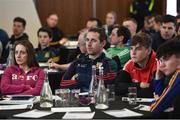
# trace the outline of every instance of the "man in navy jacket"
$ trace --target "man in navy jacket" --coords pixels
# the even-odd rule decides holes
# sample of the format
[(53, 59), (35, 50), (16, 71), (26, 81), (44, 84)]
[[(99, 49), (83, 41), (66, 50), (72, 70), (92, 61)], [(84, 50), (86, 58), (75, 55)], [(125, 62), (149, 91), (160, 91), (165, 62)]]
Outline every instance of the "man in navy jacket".
[(89, 89), (89, 85), (91, 80), (92, 72), (92, 65), (96, 65), (96, 68), (100, 67), (98, 66), (103, 66), (104, 70), (104, 74), (103, 79), (105, 82), (105, 84), (113, 84), (113, 80), (116, 76), (117, 66), (116, 62), (104, 56), (106, 55), (103, 52), (103, 47), (105, 46), (106, 42), (106, 37), (104, 32), (103, 29), (97, 28), (93, 28), (89, 30), (86, 37), (86, 46), (88, 55), (85, 57), (78, 59), (71, 64), (71, 65), (64, 75), (60, 84), (61, 88), (68, 88), (72, 89), (76, 88), (81, 89), (82, 92), (88, 91)]
[(160, 112), (168, 111), (172, 111), (174, 106), (173, 107), (173, 102), (180, 94), (180, 52), (179, 47), (180, 49), (180, 43), (179, 39), (175, 40), (171, 40), (166, 42), (159, 47), (157, 51), (157, 58), (159, 59), (159, 63), (157, 66), (157, 70), (155, 75), (155, 79), (153, 80), (154, 92), (155, 101), (151, 106), (151, 112), (159, 113)]

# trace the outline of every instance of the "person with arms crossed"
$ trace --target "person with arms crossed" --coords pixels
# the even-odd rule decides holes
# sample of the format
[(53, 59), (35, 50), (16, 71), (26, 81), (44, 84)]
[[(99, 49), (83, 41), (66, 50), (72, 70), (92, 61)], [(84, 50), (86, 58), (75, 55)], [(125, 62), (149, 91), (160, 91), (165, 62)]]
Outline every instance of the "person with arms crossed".
[(15, 42), (14, 52), (15, 64), (9, 67), (5, 70), (1, 80), (1, 90), (2, 94), (6, 95), (13, 94), (32, 95), (36, 96), (40, 95), (40, 94), (45, 76), (43, 70), (40, 68), (39, 67), (38, 63), (35, 58), (35, 52), (33, 46), (29, 41), (26, 40), (22, 41)]

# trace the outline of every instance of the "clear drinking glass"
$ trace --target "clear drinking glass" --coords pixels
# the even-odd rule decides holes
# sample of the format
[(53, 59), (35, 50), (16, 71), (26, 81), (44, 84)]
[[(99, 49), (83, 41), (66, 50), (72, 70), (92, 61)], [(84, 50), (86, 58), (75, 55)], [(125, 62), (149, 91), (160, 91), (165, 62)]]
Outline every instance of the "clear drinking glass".
[(60, 89), (56, 89), (55, 92), (55, 105), (54, 103), (55, 107), (60, 107), (61, 105), (61, 100), (62, 100), (60, 96)]
[(136, 104), (137, 100), (136, 102), (137, 96), (137, 88), (135, 87), (128, 87), (128, 92), (129, 104), (132, 105), (136, 105)]
[(72, 89), (71, 92), (70, 100), (71, 98), (70, 103), (73, 108), (74, 107), (79, 106), (79, 97), (80, 89)]
[(108, 100), (111, 101), (115, 101), (115, 85), (111, 84), (108, 84), (107, 86), (108, 96)]
[[(57, 95), (59, 98), (57, 100), (58, 103), (57, 104), (58, 106), (63, 107), (69, 107), (70, 105), (70, 90), (68, 89), (59, 89), (57, 93)], [(56, 100), (55, 99), (55, 101), (56, 101)], [(56, 103), (55, 104), (56, 106)]]

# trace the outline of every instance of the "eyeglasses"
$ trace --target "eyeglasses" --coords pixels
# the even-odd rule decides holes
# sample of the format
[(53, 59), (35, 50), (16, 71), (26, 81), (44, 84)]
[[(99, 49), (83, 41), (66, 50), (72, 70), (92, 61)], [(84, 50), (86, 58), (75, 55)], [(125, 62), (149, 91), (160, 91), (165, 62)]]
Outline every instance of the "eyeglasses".
[(162, 57), (158, 60), (160, 64), (165, 63), (168, 59), (169, 61), (169, 57)]

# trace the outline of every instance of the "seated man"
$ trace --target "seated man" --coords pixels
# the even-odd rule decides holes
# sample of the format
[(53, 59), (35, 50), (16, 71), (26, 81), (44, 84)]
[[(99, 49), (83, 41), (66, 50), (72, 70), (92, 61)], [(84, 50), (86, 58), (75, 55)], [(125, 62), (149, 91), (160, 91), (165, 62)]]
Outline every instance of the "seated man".
[(144, 33), (140, 33), (133, 36), (132, 41), (130, 45), (130, 52), (131, 60), (128, 61), (125, 65), (122, 71), (119, 72), (118, 79), (115, 80), (116, 87), (115, 85), (116, 94), (126, 94), (128, 86), (133, 85), (137, 86), (138, 88), (138, 96), (141, 97), (152, 97), (153, 95), (151, 90), (149, 86), (153, 75), (156, 69), (157, 64), (155, 52), (154, 53), (151, 47), (151, 42), (152, 44), (151, 38), (148, 34)]
[(0, 63), (5, 63), (8, 56), (7, 52), (8, 54), (8, 48), (7, 44), (9, 40), (9, 38), (7, 32), (2, 29), (0, 29)]
[(162, 17), (161, 24), (159, 32), (155, 33), (152, 38), (153, 38), (152, 47), (152, 48), (155, 52), (159, 46), (163, 43), (174, 38), (176, 34), (176, 26), (177, 24), (174, 16), (170, 15), (166, 15)]
[(112, 57), (118, 56), (119, 59), (122, 67), (124, 67), (125, 63), (130, 59), (130, 51), (128, 46), (126, 45), (125, 45), (130, 38), (131, 35), (129, 30), (126, 27), (122, 26), (120, 27), (117, 26), (113, 27), (113, 28), (112, 32), (110, 36), (110, 41), (111, 45), (114, 45), (115, 47), (108, 48), (107, 51), (107, 57), (114, 58)]
[[(78, 46), (80, 50), (80, 54), (77, 54), (75, 59), (74, 60), (78, 59), (79, 58), (85, 57), (87, 55), (86, 42), (86, 35), (88, 31), (88, 29), (82, 29), (84, 30), (80, 31), (78, 38)], [(64, 71), (68, 69), (71, 63), (72, 62), (70, 62), (66, 64), (58, 64), (54, 62), (52, 61), (54, 60), (50, 60), (48, 61), (49, 63), (49, 67), (52, 68), (64, 70)]]
[[(122, 25), (129, 29), (129, 30), (131, 34), (131, 38), (136, 34), (138, 24), (136, 20), (133, 18), (126, 18), (125, 20), (124, 18)], [(127, 43), (128, 47), (130, 45), (131, 41), (131, 40), (130, 38)]]
[(38, 31), (37, 33), (39, 42), (38, 48), (36, 48), (36, 58), (38, 62), (48, 62), (48, 61), (51, 57), (54, 62), (59, 62), (59, 55), (58, 57), (59, 52), (60, 51), (58, 51), (54, 48), (49, 45), (49, 44), (52, 39), (52, 33), (50, 29), (49, 28), (41, 27)]
[(86, 28), (84, 29), (88, 29), (98, 27), (102, 27), (102, 24), (100, 20), (96, 18), (89, 18), (86, 23)]
[(61, 81), (60, 86), (64, 88), (69, 88), (71, 89), (76, 88), (81, 89), (81, 92), (84, 92), (89, 90), (89, 85), (91, 81), (92, 71), (92, 65), (96, 65), (97, 67), (102, 66), (104, 67), (104, 75), (103, 79), (105, 80), (105, 84), (112, 84), (113, 82), (113, 78), (117, 77), (116, 76), (117, 66), (115, 62), (115, 61), (105, 57), (105, 54), (102, 52), (104, 47), (106, 43), (106, 36), (103, 30), (104, 29), (97, 28), (93, 28), (89, 30), (86, 37), (86, 45), (88, 56), (80, 58), (75, 61), (71, 64), (69, 68), (66, 72)]
[(160, 112), (171, 110), (174, 110), (172, 109), (171, 109), (175, 100), (180, 94), (180, 48), (180, 43), (179, 39), (175, 39), (177, 40), (171, 40), (164, 43), (158, 48), (157, 53), (157, 57), (159, 61), (157, 67), (157, 69), (154, 80), (153, 81), (153, 85), (155, 90), (154, 95), (156, 100), (155, 101), (151, 106), (151, 112), (159, 113)]
[(132, 79), (132, 82), (139, 83), (141, 88), (148, 88), (154, 72), (155, 72), (157, 63), (156, 59), (156, 55), (151, 48), (151, 42), (152, 44), (151, 38), (148, 34), (144, 33), (139, 33), (141, 34), (136, 34), (132, 39), (131, 45), (130, 46), (130, 50), (131, 60), (129, 60), (126, 64), (123, 69), (129, 73)]
[(25, 40), (29, 40), (29, 38), (27, 34), (25, 33), (26, 21), (24, 18), (19, 17), (15, 17), (13, 21), (13, 29), (12, 27), (13, 31), (13, 35), (10, 37), (9, 42), (9, 43), (15, 45), (13, 44), (17, 41)]
[(57, 48), (61, 45), (59, 44), (62, 43), (64, 44), (65, 41), (66, 43), (66, 39), (63, 39), (64, 35), (63, 31), (58, 27), (58, 25), (59, 19), (58, 14), (54, 13), (50, 13), (47, 18), (46, 21), (46, 27), (47, 27), (52, 30), (52, 41), (50, 42), (50, 46), (54, 47), (54, 48), (58, 47)]

